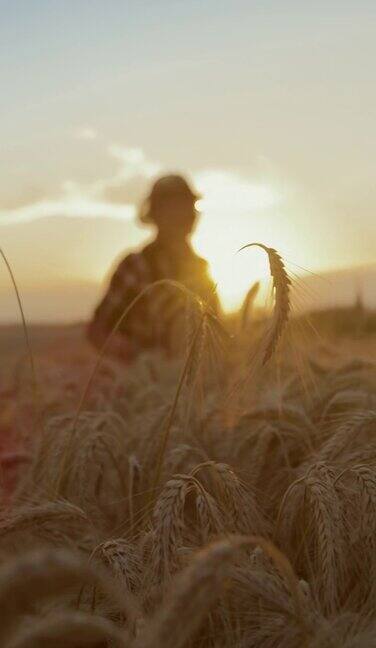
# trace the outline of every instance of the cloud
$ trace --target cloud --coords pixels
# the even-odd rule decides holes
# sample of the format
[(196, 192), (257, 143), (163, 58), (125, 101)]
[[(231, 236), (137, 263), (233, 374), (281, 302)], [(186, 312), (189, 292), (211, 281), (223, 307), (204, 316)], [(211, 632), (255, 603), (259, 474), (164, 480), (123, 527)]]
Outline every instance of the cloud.
[(60, 195), (46, 196), (38, 200), (9, 209), (0, 209), (0, 223), (7, 224), (29, 221), (50, 216), (89, 217), (110, 217), (130, 220), (134, 218), (136, 211), (136, 206), (141, 200), (146, 191), (152, 177), (161, 171), (161, 165), (148, 159), (141, 148), (129, 148), (111, 144), (107, 149), (108, 155), (117, 161), (117, 168), (113, 174), (90, 183), (81, 183), (71, 180), (63, 181)]
[(280, 203), (284, 196), (281, 191), (267, 181), (261, 182), (255, 182), (250, 180), (235, 173), (217, 169), (200, 171), (194, 175), (195, 184), (203, 196), (199, 206), (201, 210), (208, 214), (216, 212), (245, 214), (270, 208), (275, 206)]
[(148, 159), (141, 148), (128, 148), (113, 144), (108, 147), (107, 151), (110, 156), (118, 162), (118, 169), (114, 175), (104, 179), (100, 179), (91, 185), (90, 191), (97, 195), (102, 196), (105, 200), (115, 204), (124, 202), (134, 204), (139, 204), (148, 190), (151, 180), (163, 171), (162, 165), (158, 162)]
[[(0, 209), (0, 222), (4, 224), (28, 221), (52, 216), (83, 217), (108, 217), (130, 220), (134, 218), (138, 206), (148, 191), (153, 178), (164, 171), (162, 164), (147, 157), (144, 151), (138, 147), (126, 147), (113, 143), (107, 146), (106, 153), (116, 164), (115, 169), (110, 175), (98, 178), (91, 182), (84, 183), (69, 179), (62, 183), (60, 193), (53, 195), (38, 195), (36, 199), (7, 208)], [(218, 169), (198, 170), (192, 177), (194, 186), (204, 195), (199, 207), (205, 215), (244, 214), (267, 209), (273, 207), (281, 201), (282, 195), (266, 181), (255, 182), (236, 173)], [(92, 139), (97, 133), (86, 126), (79, 131), (81, 138)]]
[(78, 129), (75, 133), (76, 138), (78, 139), (90, 141), (97, 139), (98, 135), (96, 130), (88, 126), (83, 126)]
[(116, 145), (110, 145), (107, 152), (113, 157), (121, 162), (120, 170), (118, 174), (118, 178), (124, 180), (128, 179), (136, 175), (142, 175), (148, 178), (150, 178), (160, 172), (161, 168), (160, 163), (147, 159), (144, 152), (141, 148), (127, 148)]
[(44, 200), (10, 210), (4, 210), (0, 211), (0, 224), (13, 224), (19, 222), (25, 222), (36, 219), (53, 216), (80, 217), (112, 217), (132, 220), (135, 215), (135, 206), (126, 204), (118, 205), (98, 200), (92, 200), (83, 196), (69, 197), (53, 200)]
[(22, 186), (22, 192), (12, 193), (8, 193), (8, 195), (4, 193), (1, 194), (0, 206), (0, 214), (3, 212), (13, 210), (17, 208), (31, 204), (44, 199), (45, 193), (42, 188), (35, 186)]

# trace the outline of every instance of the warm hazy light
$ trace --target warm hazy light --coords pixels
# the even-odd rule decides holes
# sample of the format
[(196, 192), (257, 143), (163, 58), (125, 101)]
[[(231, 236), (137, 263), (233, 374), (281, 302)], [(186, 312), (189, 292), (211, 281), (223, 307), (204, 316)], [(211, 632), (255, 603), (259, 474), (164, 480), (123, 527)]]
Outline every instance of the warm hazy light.
[(240, 306), (250, 286), (256, 281), (265, 279), (268, 275), (268, 262), (265, 253), (254, 248), (237, 252), (243, 245), (259, 240), (265, 242), (266, 231), (259, 227), (268, 217), (259, 215), (279, 204), (281, 197), (277, 190), (266, 184), (254, 184), (228, 173), (206, 172), (197, 179), (197, 185), (205, 197), (197, 203), (202, 216), (194, 237), (194, 245), (196, 250), (209, 261), (212, 276), (217, 285), (218, 293), (225, 311), (232, 311)]
[[(235, 311), (241, 304), (248, 290), (255, 281), (267, 279), (268, 273), (268, 263), (265, 254), (253, 248), (237, 252), (240, 246), (237, 244), (238, 232), (232, 241), (229, 236), (223, 241), (223, 235), (217, 236), (214, 227), (209, 237), (197, 236), (195, 247), (201, 254), (205, 254), (210, 266), (211, 274), (217, 285), (217, 291), (225, 311)], [(243, 240), (248, 240), (245, 231)]]

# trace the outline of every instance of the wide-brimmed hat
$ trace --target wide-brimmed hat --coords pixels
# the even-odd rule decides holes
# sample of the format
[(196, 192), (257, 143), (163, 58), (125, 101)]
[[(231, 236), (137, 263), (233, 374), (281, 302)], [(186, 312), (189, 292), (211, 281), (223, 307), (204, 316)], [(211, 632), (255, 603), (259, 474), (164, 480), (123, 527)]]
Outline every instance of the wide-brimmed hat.
[(184, 196), (190, 199), (194, 202), (202, 197), (196, 192), (194, 192), (183, 176), (171, 174), (160, 177), (160, 178), (155, 181), (149, 194), (144, 201), (139, 211), (139, 217), (142, 222), (151, 222), (153, 219), (153, 211), (156, 210), (166, 197), (180, 196)]

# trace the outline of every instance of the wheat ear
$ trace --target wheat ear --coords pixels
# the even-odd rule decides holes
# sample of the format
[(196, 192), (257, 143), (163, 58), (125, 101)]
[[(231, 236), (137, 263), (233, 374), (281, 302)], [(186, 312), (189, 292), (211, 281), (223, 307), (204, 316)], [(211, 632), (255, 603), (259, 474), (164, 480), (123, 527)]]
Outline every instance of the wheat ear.
[(48, 502), (33, 506), (25, 505), (12, 511), (10, 516), (0, 519), (0, 538), (12, 533), (23, 531), (30, 529), (39, 529), (41, 525), (51, 523), (63, 523), (71, 520), (81, 522), (90, 525), (89, 519), (84, 511), (79, 507), (71, 503), (62, 501), (55, 501), (53, 502)]
[[(166, 279), (162, 279), (146, 286), (132, 301), (123, 311), (109, 333), (98, 354), (92, 370), (82, 394), (72, 423), (72, 427), (69, 434), (61, 461), (61, 465), (57, 477), (55, 485), (55, 492), (58, 493), (67, 476), (67, 472), (69, 472), (69, 461), (71, 457), (71, 447), (79, 418), (91, 388), (92, 384), (100, 366), (110, 342), (129, 313), (134, 307), (144, 296), (157, 287), (163, 285), (169, 286), (175, 289), (197, 301), (198, 298), (184, 286), (178, 282)], [(182, 377), (184, 380), (186, 371), (183, 371), (184, 375)]]
[(244, 536), (234, 535), (212, 544), (197, 554), (191, 563), (177, 578), (167, 597), (166, 601), (157, 612), (155, 616), (140, 634), (135, 643), (134, 648), (181, 648), (197, 631), (220, 595), (226, 579), (229, 565), (240, 549), (252, 546), (259, 546), (269, 555), (284, 578), (289, 589), (296, 607), (297, 617), (301, 622), (305, 634), (307, 634), (298, 580), (288, 560), (280, 551), (264, 538), (257, 536)]
[(108, 594), (126, 618), (133, 620), (135, 615), (135, 608), (131, 594), (127, 592), (127, 598), (124, 597), (124, 590), (118, 587), (117, 583), (97, 567), (90, 567), (86, 562), (69, 552), (61, 550), (57, 551), (43, 551), (31, 552), (13, 560), (4, 566), (0, 571), (0, 608), (2, 616), (0, 627), (0, 641), (1, 645), (11, 629), (19, 623), (19, 618), (37, 602), (56, 596), (74, 586), (79, 586), (83, 583), (95, 586), (99, 584), (102, 590)]
[(279, 339), (287, 322), (290, 310), (290, 289), (291, 281), (287, 273), (283, 260), (276, 250), (261, 243), (249, 243), (238, 250), (241, 251), (247, 248), (257, 246), (264, 250), (268, 255), (270, 273), (273, 280), (273, 286), (275, 297), (272, 325), (265, 340), (265, 349), (263, 355), (263, 364), (266, 364), (272, 356), (274, 352)]
[(34, 621), (32, 625), (27, 625), (19, 629), (7, 644), (7, 648), (52, 648), (72, 648), (88, 646), (107, 645), (109, 641), (114, 648), (126, 648), (127, 644), (124, 631), (122, 632), (111, 622), (104, 618), (79, 612), (70, 611), (57, 613)]

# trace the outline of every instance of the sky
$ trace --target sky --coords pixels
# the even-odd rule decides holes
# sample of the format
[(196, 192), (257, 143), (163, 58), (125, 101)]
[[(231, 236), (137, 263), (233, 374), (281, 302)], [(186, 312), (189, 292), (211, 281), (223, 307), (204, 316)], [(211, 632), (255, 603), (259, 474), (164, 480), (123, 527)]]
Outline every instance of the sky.
[[(0, 0), (0, 136), (0, 240), (35, 320), (47, 315), (51, 294), (64, 294), (64, 317), (86, 317), (117, 258), (146, 241), (151, 234), (135, 221), (136, 207), (158, 174), (173, 171), (184, 172), (204, 195), (200, 208), (203, 213), (192, 243), (208, 259), (226, 308), (236, 307), (250, 283), (267, 270), (262, 255), (254, 250), (236, 256), (239, 246), (257, 240), (277, 248), (295, 270), (300, 266), (315, 272), (368, 265), (376, 261), (375, 119), (376, 115), (376, 4), (372, 1), (298, 2), (291, 0), (208, 0), (180, 2), (167, 0)], [(9, 296), (9, 280), (4, 270), (0, 276), (0, 297), (4, 296), (3, 317), (11, 318), (14, 306)], [(80, 305), (80, 287), (91, 285), (91, 297)]]

